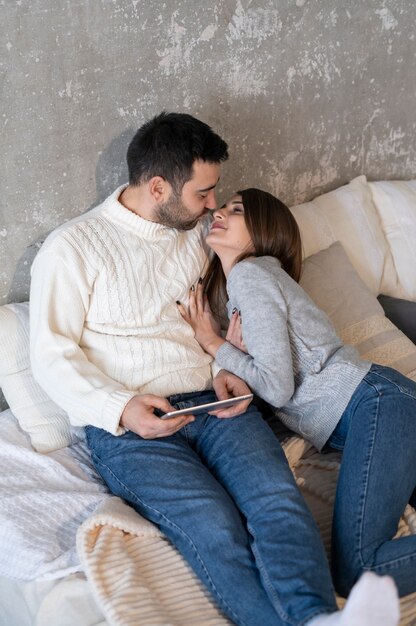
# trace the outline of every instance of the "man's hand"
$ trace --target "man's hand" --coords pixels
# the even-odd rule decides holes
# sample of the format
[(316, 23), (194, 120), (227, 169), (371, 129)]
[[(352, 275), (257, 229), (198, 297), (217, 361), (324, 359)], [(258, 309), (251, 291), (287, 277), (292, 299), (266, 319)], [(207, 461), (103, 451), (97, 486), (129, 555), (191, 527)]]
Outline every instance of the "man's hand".
[(194, 415), (185, 415), (163, 420), (154, 414), (154, 409), (159, 409), (163, 412), (168, 412), (176, 409), (170, 405), (167, 399), (150, 394), (135, 396), (129, 401), (125, 407), (121, 417), (120, 424), (125, 428), (134, 432), (145, 439), (151, 439), (165, 437), (169, 436), (180, 430), (185, 425), (195, 420)]
[[(219, 400), (227, 399), (227, 398), (250, 394), (251, 391), (244, 381), (240, 378), (225, 370), (221, 370), (214, 379), (213, 382), (213, 388)], [(239, 403), (227, 409), (210, 412), (210, 414), (217, 416), (219, 418), (227, 418), (242, 414), (246, 411), (251, 401), (247, 400)]]

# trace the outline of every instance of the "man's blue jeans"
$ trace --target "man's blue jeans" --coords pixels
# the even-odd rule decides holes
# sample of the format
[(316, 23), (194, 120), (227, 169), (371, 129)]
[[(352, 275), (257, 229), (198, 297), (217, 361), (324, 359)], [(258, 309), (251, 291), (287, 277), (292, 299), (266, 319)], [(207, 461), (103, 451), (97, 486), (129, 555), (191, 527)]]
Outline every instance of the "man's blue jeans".
[(400, 596), (416, 591), (416, 535), (394, 539), (400, 518), (407, 504), (416, 505), (416, 383), (390, 368), (373, 365), (355, 392), (337, 427), (328, 442), (331, 447), (344, 450), (337, 489), (333, 522), (332, 561), (335, 585), (338, 592), (345, 596), (363, 571), (369, 570), (381, 575), (390, 575), (395, 579)]
[[(246, 413), (235, 418), (223, 419), (203, 414), (176, 434), (162, 439), (145, 440), (131, 432), (117, 438), (102, 429), (86, 427), (87, 440), (97, 469), (113, 493), (123, 498), (142, 515), (157, 524), (182, 554), (212, 594), (225, 614), (236, 624), (250, 626), (270, 626), (303, 625), (316, 614), (333, 612), (337, 609), (328, 565), (318, 530), (294, 480), (280, 444), (255, 407), (251, 405)], [(170, 397), (170, 403), (179, 408), (215, 400), (215, 393), (208, 391)]]

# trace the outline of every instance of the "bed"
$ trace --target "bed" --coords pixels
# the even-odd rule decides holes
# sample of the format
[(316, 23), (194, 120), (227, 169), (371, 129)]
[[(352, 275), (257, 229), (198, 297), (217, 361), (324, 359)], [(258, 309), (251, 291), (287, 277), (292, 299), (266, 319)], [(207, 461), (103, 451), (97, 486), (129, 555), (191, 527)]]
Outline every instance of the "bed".
[[(142, 518), (122, 501), (109, 493), (91, 465), (82, 430), (70, 427), (65, 415), (44, 393), (34, 380), (30, 370), (27, 303), (0, 306), (0, 384), (9, 406), (0, 416), (0, 626), (115, 626), (184, 625), (221, 626), (229, 623), (213, 603), (181, 557), (154, 525)], [(356, 346), (363, 357), (384, 364), (389, 364), (416, 381), (416, 345), (386, 317), (376, 295), (381, 292), (416, 304), (416, 257), (416, 227), (407, 262), (414, 269), (399, 280), (397, 273), (401, 259), (395, 259), (382, 227), (384, 222), (375, 214), (374, 195), (364, 176), (306, 205), (292, 208), (302, 232), (306, 251), (301, 284), (330, 317), (343, 340)], [(340, 459), (339, 453), (320, 454), (305, 440), (281, 429), (277, 420), (271, 423), (281, 441), (297, 481), (317, 521), (326, 547), (329, 553), (332, 506)], [(401, 599), (401, 626), (416, 625), (416, 593)], [(416, 513), (409, 505), (404, 512), (397, 530), (398, 536), (416, 534)], [(412, 224), (416, 224), (416, 184), (404, 190), (415, 201), (405, 209), (414, 212)], [(399, 193), (402, 188), (383, 183), (378, 193)], [(333, 220), (340, 220), (355, 232), (337, 228)], [(388, 235), (394, 232), (392, 224), (386, 222)], [(403, 238), (411, 236), (411, 227), (407, 226)]]

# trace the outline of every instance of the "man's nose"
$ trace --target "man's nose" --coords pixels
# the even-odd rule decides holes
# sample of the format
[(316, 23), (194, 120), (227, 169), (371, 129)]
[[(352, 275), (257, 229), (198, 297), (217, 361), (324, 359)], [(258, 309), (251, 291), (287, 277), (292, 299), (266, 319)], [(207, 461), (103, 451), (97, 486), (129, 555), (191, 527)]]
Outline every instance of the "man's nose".
[(217, 205), (216, 196), (214, 190), (210, 190), (210, 191), (207, 195), (205, 204), (205, 208), (209, 210), (214, 211), (217, 209)]

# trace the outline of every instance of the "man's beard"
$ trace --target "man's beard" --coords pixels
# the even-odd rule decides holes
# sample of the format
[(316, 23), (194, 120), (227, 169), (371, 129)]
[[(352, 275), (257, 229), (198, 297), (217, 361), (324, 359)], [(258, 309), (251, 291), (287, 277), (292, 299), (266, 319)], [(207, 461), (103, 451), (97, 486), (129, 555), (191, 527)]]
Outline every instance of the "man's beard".
[(166, 226), (181, 230), (189, 230), (195, 227), (202, 215), (197, 217), (192, 216), (192, 220), (188, 210), (183, 204), (180, 195), (174, 192), (173, 191), (171, 197), (164, 203), (158, 206), (154, 214), (157, 222)]

